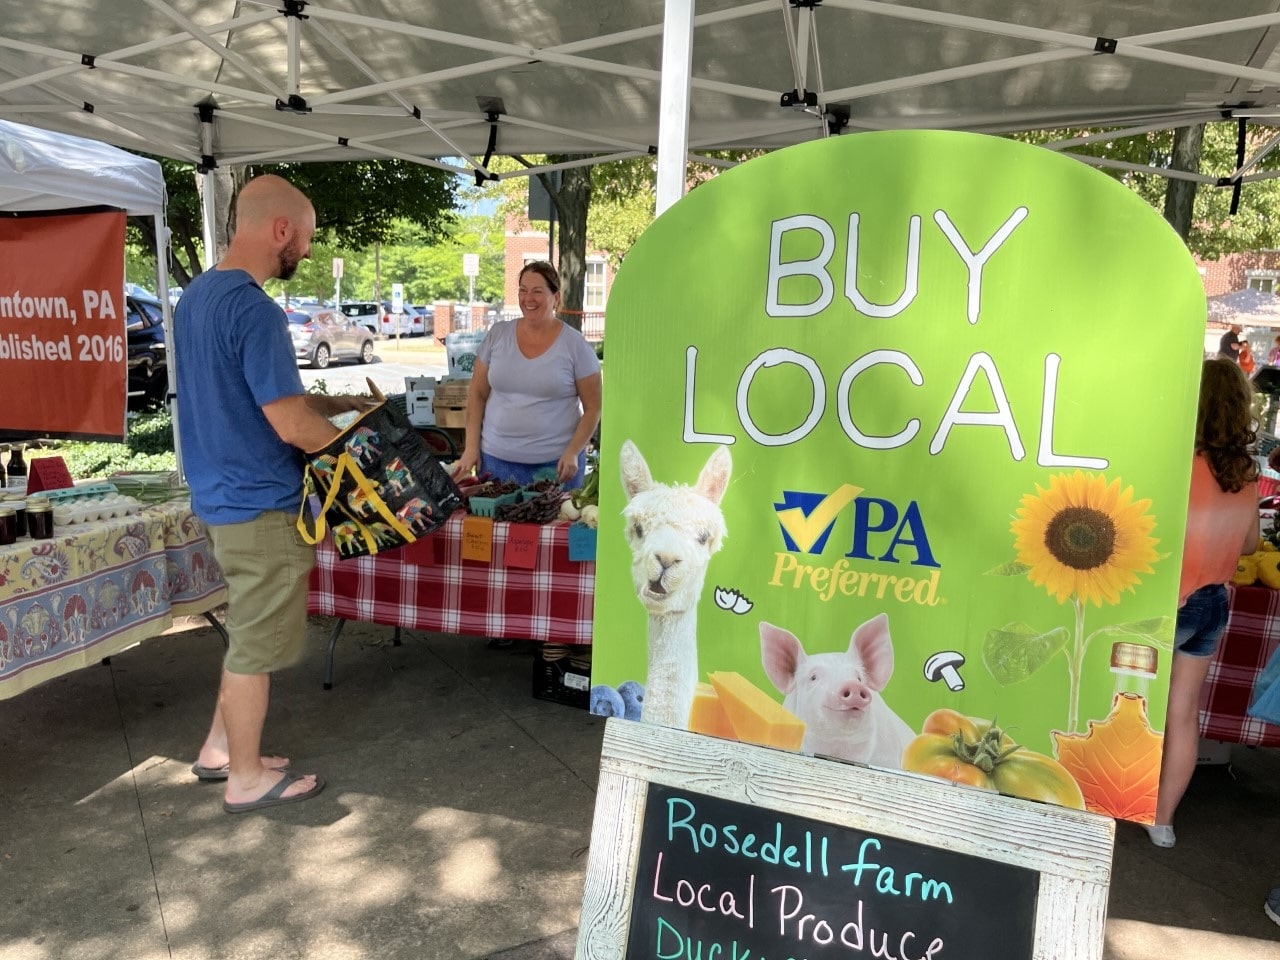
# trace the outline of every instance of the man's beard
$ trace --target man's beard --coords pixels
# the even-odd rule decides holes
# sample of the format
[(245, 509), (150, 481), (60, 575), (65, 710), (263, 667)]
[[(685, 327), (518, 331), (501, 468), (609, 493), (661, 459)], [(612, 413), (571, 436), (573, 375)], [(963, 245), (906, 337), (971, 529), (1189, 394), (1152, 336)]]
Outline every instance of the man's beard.
[(294, 245), (291, 243), (278, 254), (279, 267), (275, 274), (276, 278), (283, 281), (289, 281), (295, 274), (302, 258), (295, 249)]

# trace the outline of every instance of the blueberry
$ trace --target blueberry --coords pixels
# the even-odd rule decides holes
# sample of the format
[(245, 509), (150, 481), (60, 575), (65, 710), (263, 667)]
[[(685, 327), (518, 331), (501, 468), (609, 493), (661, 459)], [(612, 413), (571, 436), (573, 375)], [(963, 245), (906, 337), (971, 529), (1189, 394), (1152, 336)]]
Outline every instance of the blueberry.
[(589, 699), (589, 712), (594, 715), (609, 717), (623, 717), (625, 710), (624, 702), (619, 692), (609, 685), (600, 684), (591, 688)]
[(640, 721), (644, 700), (645, 688), (638, 681), (628, 680), (619, 685), (618, 691), (625, 706), (624, 718), (628, 720)]

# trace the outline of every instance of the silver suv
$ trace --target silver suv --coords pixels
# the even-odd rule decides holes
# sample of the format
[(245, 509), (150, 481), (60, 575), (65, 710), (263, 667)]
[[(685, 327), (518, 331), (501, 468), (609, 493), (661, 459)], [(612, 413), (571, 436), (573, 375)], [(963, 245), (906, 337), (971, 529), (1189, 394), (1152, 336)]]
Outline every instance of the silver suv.
[(383, 318), (386, 312), (381, 304), (373, 301), (343, 302), (339, 307), (340, 312), (371, 333), (377, 334), (382, 332)]
[(372, 363), (374, 356), (373, 336), (363, 326), (335, 311), (321, 310), (312, 314), (292, 310), (285, 313), (296, 357), (307, 362), (315, 369), (326, 369), (332, 360), (355, 359), (364, 364)]

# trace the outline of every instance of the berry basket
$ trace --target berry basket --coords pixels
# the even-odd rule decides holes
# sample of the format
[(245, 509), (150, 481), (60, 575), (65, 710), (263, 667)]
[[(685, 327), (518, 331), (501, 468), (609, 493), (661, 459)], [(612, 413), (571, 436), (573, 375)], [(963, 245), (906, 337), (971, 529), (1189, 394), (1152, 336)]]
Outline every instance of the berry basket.
[(468, 509), (473, 515), (494, 518), (499, 506), (521, 502), (524, 494), (521, 489), (494, 497), (473, 496), (468, 499)]

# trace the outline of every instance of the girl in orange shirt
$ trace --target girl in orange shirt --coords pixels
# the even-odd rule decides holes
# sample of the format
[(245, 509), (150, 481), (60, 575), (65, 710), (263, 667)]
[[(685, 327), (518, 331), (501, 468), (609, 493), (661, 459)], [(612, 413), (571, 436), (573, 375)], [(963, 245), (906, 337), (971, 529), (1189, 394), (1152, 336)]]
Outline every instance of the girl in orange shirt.
[(1195, 769), (1198, 749), (1198, 701), (1210, 662), (1227, 624), (1228, 600), (1225, 584), (1233, 576), (1240, 555), (1254, 552), (1259, 537), (1257, 482), (1259, 469), (1249, 450), (1256, 438), (1252, 413), (1253, 389), (1240, 366), (1230, 359), (1214, 358), (1203, 363), (1178, 613), (1155, 823), (1146, 828), (1154, 845), (1171, 848), (1176, 840), (1171, 820)]
[(1251, 351), (1248, 341), (1242, 341), (1240, 345), (1240, 350), (1238, 358), (1240, 368), (1246, 375), (1251, 377), (1256, 367), (1256, 363)]

